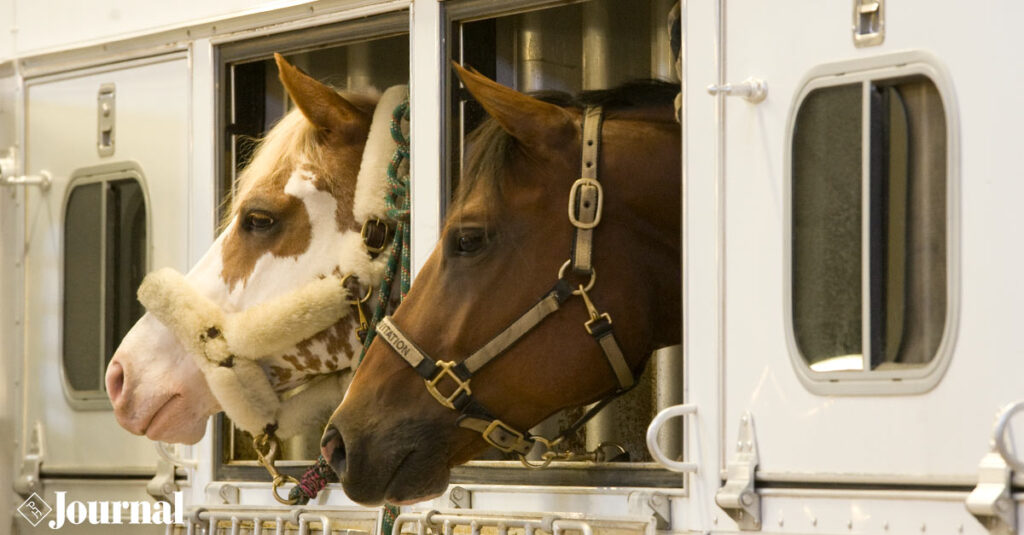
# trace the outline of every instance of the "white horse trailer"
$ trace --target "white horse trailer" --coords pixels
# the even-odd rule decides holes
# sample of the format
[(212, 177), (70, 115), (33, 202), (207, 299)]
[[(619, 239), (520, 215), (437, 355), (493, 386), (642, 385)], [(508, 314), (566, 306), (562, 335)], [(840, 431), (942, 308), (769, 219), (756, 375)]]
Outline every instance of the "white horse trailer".
[[(481, 115), (460, 91), (447, 62), (465, 61), (500, 82), (522, 90), (606, 88), (637, 76), (679, 80), (682, 94), (684, 344), (653, 356), (643, 387), (586, 427), (584, 443), (621, 443), (634, 462), (561, 462), (535, 472), (506, 461), (481, 459), (453, 472), (453, 483), (441, 498), (402, 508), (395, 533), (687, 533), (1018, 533), (1024, 452), (1014, 450), (1024, 431), (1014, 415), (1021, 405), (1024, 346), (1014, 334), (1022, 318), (1024, 256), (1017, 245), (1024, 220), (1014, 205), (1024, 195), (1008, 121), (1024, 111), (1014, 46), (1019, 4), (867, 0), (811, 1), (690, 0), (681, 2), (681, 77), (676, 75), (667, 22), (672, 0), (304, 0), (153, 3), (1, 0), (0, 10), (0, 303), (0, 459), (0, 532), (217, 532), (379, 533), (382, 512), (357, 506), (332, 484), (310, 505), (288, 508), (273, 501), (269, 480), (228, 418), (213, 418), (202, 441), (187, 448), (156, 444), (120, 429), (111, 413), (102, 374), (114, 348), (140, 312), (133, 295), (143, 273), (166, 265), (185, 272), (215, 240), (221, 207), (250, 146), (289, 106), (271, 65), (277, 51), (316, 77), (348, 90), (408, 83), (411, 91), (412, 261), (414, 273), (432, 251), (459, 166), (463, 137)], [(96, 525), (71, 502), (174, 502), (178, 490), (184, 525)], [(296, 475), (315, 457), (319, 437), (301, 437), (285, 444), (285, 469)], [(550, 432), (565, 422), (562, 415), (540, 425)]]

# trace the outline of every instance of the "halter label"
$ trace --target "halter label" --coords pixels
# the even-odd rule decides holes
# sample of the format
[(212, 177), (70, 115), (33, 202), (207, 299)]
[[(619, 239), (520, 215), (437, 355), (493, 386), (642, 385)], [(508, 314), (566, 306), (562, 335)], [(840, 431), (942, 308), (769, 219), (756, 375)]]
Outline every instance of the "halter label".
[(411, 348), (409, 343), (398, 333), (393, 329), (389, 322), (380, 322), (377, 327), (378, 334), (382, 334), (390, 346), (401, 354), (405, 360), (409, 360), (409, 355)]

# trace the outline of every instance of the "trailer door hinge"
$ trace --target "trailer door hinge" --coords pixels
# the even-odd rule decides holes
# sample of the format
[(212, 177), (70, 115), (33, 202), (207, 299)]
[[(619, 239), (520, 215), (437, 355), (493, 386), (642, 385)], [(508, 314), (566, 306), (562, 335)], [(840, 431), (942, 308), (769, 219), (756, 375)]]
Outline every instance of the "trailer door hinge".
[(1024, 464), (1007, 447), (1006, 432), (1010, 419), (1018, 412), (1024, 410), (1024, 400), (1006, 405), (997, 412), (996, 421), (990, 441), (990, 452), (983, 457), (979, 466), (979, 483), (968, 496), (966, 502), (966, 508), (992, 535), (1008, 535), (1017, 534), (1016, 504), (1010, 495), (1014, 470), (1024, 473)]
[(979, 466), (979, 483), (968, 496), (966, 502), (967, 509), (992, 535), (1005, 535), (1016, 534), (1016, 507), (1010, 496), (1010, 487), (1012, 475), (1012, 471), (999, 453), (993, 451), (984, 456)]
[(651, 517), (655, 530), (660, 531), (671, 530), (671, 503), (670, 499), (666, 494), (659, 492), (655, 492), (635, 491), (630, 493), (627, 498), (628, 508), (631, 515)]
[(41, 465), (45, 457), (45, 437), (41, 421), (36, 421), (33, 426), (29, 444), (27, 446), (19, 467), (19, 474), (13, 485), (15, 492), (24, 497), (28, 497), (33, 493), (41, 494), (43, 490), (42, 480), (40, 475)]
[(759, 460), (755, 431), (752, 415), (748, 411), (742, 416), (739, 430), (735, 455), (727, 465), (727, 478), (723, 487), (719, 489), (715, 496), (715, 501), (737, 524), (740, 529), (746, 531), (756, 531), (761, 530), (760, 498), (755, 489), (755, 475)]

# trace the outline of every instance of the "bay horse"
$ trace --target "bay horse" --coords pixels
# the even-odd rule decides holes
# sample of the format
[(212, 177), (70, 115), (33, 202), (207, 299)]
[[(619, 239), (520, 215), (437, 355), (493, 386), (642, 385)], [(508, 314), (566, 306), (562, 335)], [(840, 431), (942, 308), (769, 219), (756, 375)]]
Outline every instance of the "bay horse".
[[(377, 99), (375, 95), (342, 94), (304, 74), (275, 53), (281, 81), (296, 106), (269, 131), (238, 178), (237, 191), (223, 230), (203, 257), (184, 278), (198, 296), (228, 312), (243, 311), (289, 293), (303, 285), (339, 271), (365, 273), (373, 261), (362, 252), (359, 226), (354, 213), (357, 179)], [(127, 430), (154, 440), (191, 444), (202, 438), (208, 417), (222, 409), (221, 405), (187, 347), (153, 312), (147, 312), (125, 336), (108, 366), (105, 381), (117, 421)], [(352, 313), (314, 336), (263, 358), (259, 363), (274, 391), (281, 393), (319, 376), (350, 368), (361, 345)], [(338, 253), (357, 247), (358, 254), (346, 258)], [(339, 380), (337, 401), (345, 385)], [(321, 426), (335, 403), (317, 424)]]
[[(344, 398), (330, 420), (321, 443), (324, 456), (338, 474), (349, 497), (362, 504), (412, 503), (439, 495), (448, 485), (451, 467), (467, 462), (490, 445), (523, 456), (538, 440), (523, 432), (557, 411), (590, 403), (628, 388), (654, 349), (679, 343), (681, 336), (681, 183), (680, 127), (674, 118), (673, 101), (679, 86), (638, 83), (607, 91), (585, 93), (575, 99), (550, 102), (524, 94), (455, 65), (464, 86), (491, 116), (468, 140), (466, 164), (439, 241), (394, 315), (382, 322)], [(593, 245), (590, 267), (579, 257)]]

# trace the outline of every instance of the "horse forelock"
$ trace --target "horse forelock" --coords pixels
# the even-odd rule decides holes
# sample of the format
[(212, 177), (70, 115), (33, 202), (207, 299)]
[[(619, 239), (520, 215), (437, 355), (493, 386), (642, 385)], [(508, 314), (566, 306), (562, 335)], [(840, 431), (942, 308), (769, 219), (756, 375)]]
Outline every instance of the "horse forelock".
[[(324, 134), (297, 109), (285, 115), (258, 144), (249, 163), (238, 176), (235, 195), (222, 227), (220, 279), (225, 286), (228, 309), (243, 309), (316, 278), (338, 272), (340, 245), (359, 230), (353, 212), (356, 182), (365, 142), (353, 139), (338, 140)], [(266, 356), (262, 361), (275, 389), (288, 388), (308, 376), (330, 372), (347, 367), (357, 341), (352, 319), (344, 318), (338, 323), (281, 354)], [(260, 240), (245, 236), (240, 226), (246, 214), (254, 209), (270, 211), (278, 218), (274, 239)], [(371, 114), (376, 102), (376, 96), (344, 95), (348, 101)]]

